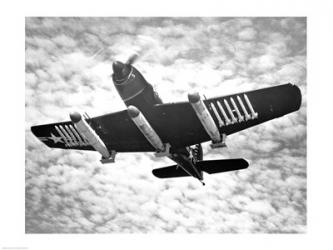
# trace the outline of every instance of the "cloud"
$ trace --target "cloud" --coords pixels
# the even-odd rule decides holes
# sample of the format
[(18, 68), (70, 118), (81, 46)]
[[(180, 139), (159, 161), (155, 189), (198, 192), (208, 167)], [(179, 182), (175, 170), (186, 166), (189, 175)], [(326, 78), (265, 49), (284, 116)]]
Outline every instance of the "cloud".
[(257, 32), (255, 29), (251, 28), (247, 28), (243, 30), (238, 33), (238, 38), (242, 40), (251, 40), (255, 39)]
[[(307, 105), (306, 88), (306, 18), (98, 18), (40, 18), (28, 17), (26, 21), (26, 89), (25, 95), (26, 131), (26, 233), (148, 233), (152, 232), (203, 233), (298, 233), (306, 231), (306, 109)], [(151, 153), (134, 153), (118, 154), (114, 164), (102, 165), (96, 152), (72, 151), (48, 148), (37, 140), (30, 132), (30, 125), (69, 120), (68, 114), (74, 110), (87, 111), (90, 117), (124, 109), (124, 105), (113, 85), (110, 77), (113, 59), (126, 60), (134, 51), (142, 54), (136, 65), (148, 81), (153, 84), (165, 102), (185, 101), (187, 93), (195, 88), (208, 97), (223, 95), (291, 82), (299, 85), (303, 95), (303, 103), (300, 111), (232, 135), (227, 140), (228, 148), (212, 150), (207, 143), (203, 145), (205, 159), (214, 159), (243, 157), (250, 161), (250, 168), (240, 171), (214, 175), (205, 175), (207, 185), (203, 188), (197, 180), (190, 178), (182, 178), (166, 180), (156, 179), (151, 173), (152, 169), (173, 164), (169, 159), (155, 158)]]

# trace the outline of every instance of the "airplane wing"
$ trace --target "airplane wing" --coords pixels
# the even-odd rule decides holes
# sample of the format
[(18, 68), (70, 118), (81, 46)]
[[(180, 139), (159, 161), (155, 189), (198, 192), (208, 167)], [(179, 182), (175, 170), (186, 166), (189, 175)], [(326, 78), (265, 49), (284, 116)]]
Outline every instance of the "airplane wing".
[[(109, 150), (115, 150), (118, 152), (141, 152), (154, 151), (154, 149), (142, 134), (137, 128), (128, 115), (127, 110), (96, 117), (90, 119), (86, 119), (87, 123), (92, 127), (97, 134), (103, 141)], [(70, 121), (67, 122), (63, 122), (43, 125), (33, 126), (31, 128), (32, 133), (46, 145), (52, 148), (87, 150), (95, 150), (89, 143), (78, 131), (75, 125)]]
[[(286, 84), (273, 87), (203, 100), (206, 106), (221, 134), (223, 133), (227, 135), (234, 133), (295, 111), (299, 109), (301, 104), (301, 95), (300, 90), (297, 86), (290, 84)], [(167, 142), (174, 147), (181, 147), (188, 146), (211, 140), (210, 139), (191, 106), (189, 102), (178, 102), (180, 103), (159, 104), (154, 106), (149, 114), (145, 114), (146, 118), (157, 133), (163, 142)], [(130, 118), (126, 110), (88, 119), (88, 123), (95, 131), (103, 141), (109, 150), (114, 150), (118, 152), (142, 152), (155, 151)], [(55, 148), (89, 150), (94, 150), (87, 140), (80, 135), (72, 121), (57, 123), (35, 126), (31, 127), (33, 134), (49, 147)]]
[[(229, 135), (259, 124), (282, 116), (295, 111), (299, 109), (301, 104), (301, 93), (298, 87), (289, 83), (282, 85), (220, 97), (212, 98), (203, 101), (219, 130), (219, 133)], [(188, 146), (210, 140), (209, 136), (204, 129), (189, 102), (183, 102), (179, 103), (160, 104), (155, 106), (155, 111), (153, 115), (158, 122), (152, 124), (156, 131), (164, 141), (169, 142), (175, 146)]]

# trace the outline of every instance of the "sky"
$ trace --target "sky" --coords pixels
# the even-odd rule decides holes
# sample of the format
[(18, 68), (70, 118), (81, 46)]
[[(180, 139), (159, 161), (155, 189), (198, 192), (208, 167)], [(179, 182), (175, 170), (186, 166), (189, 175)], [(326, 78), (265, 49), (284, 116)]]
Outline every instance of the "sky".
[[(25, 80), (25, 163), (25, 226), (26, 233), (306, 233), (307, 216), (306, 127), (307, 92), (306, 83), (306, 18), (146, 18), (42, 18), (28, 17), (26, 21)], [(247, 170), (205, 176), (206, 182), (205, 188), (195, 178), (157, 179), (151, 174), (152, 169), (172, 165), (171, 159), (155, 158), (152, 153), (126, 153), (117, 155), (116, 163), (101, 165), (98, 152), (74, 151), (48, 148), (32, 135), (29, 128), (33, 125), (69, 120), (69, 113), (75, 110), (87, 112), (91, 117), (121, 110), (126, 108), (112, 83), (112, 61), (125, 60), (133, 53), (138, 53), (140, 57), (135, 66), (154, 87), (164, 102), (186, 101), (188, 92), (196, 90), (208, 98), (282, 84), (290, 82), (299, 86), (302, 92), (302, 105), (299, 111), (227, 137), (227, 148), (211, 149), (208, 143), (203, 144), (205, 159), (234, 158), (245, 158), (251, 163)]]

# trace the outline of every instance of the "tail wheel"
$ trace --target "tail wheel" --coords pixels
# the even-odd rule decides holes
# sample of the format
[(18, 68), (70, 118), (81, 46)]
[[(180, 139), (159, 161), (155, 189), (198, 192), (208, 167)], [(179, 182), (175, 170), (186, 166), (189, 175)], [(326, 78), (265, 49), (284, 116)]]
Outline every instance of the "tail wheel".
[(203, 159), (203, 152), (201, 144), (196, 144), (192, 149), (192, 155), (196, 162), (197, 161), (202, 161)]

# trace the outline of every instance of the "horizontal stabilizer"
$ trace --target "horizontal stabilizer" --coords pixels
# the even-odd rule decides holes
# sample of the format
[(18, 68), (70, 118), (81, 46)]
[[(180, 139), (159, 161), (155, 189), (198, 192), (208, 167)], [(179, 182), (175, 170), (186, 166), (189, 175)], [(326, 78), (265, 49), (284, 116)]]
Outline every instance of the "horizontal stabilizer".
[[(197, 162), (197, 167), (203, 171), (212, 174), (223, 172), (232, 171), (243, 169), (247, 168), (249, 166), (248, 162), (244, 159), (225, 159), (221, 160), (213, 160), (201, 161)], [(177, 166), (178, 165), (173, 165), (167, 167), (155, 169), (152, 172), (155, 177), (162, 178), (166, 178), (183, 177), (190, 176), (189, 174), (185, 172), (182, 168)]]
[(162, 178), (167, 178), (180, 177), (191, 176), (185, 172), (182, 168), (177, 166), (178, 165), (172, 165), (172, 166), (156, 169), (155, 168), (152, 172), (155, 177)]
[(247, 168), (249, 166), (248, 162), (244, 159), (224, 159), (220, 160), (213, 160), (201, 161), (197, 162), (197, 165), (201, 170), (210, 174), (218, 173), (222, 172), (233, 171)]

